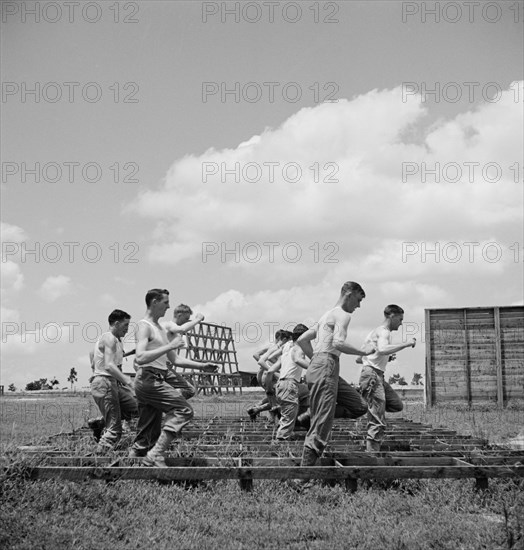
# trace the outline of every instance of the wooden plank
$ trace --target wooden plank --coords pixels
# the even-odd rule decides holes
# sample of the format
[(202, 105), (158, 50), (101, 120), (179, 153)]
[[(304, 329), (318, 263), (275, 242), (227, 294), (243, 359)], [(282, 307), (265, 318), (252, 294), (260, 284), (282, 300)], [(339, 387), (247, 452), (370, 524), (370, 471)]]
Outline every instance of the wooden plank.
[(198, 467), (194, 468), (174, 467), (161, 468), (131, 467), (35, 467), (30, 470), (30, 478), (35, 479), (53, 479), (57, 478), (78, 481), (91, 479), (106, 480), (126, 480), (149, 479), (175, 480), (274, 479), (333, 479), (344, 480), (349, 477), (356, 479), (419, 479), (442, 478), (456, 479), (467, 478), (508, 478), (515, 477), (524, 478), (524, 465), (489, 466), (464, 466), (460, 465), (442, 466), (365, 466), (275, 467)]

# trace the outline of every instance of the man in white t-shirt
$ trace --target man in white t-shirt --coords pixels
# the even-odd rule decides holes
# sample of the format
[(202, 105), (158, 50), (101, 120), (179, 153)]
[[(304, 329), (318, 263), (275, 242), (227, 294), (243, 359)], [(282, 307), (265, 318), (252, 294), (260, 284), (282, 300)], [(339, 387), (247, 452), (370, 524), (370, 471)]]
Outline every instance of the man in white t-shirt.
[(127, 419), (137, 415), (137, 402), (133, 394), (131, 380), (122, 373), (120, 366), (122, 362), (123, 352), (122, 338), (127, 334), (131, 316), (125, 312), (117, 309), (108, 316), (109, 330), (102, 334), (91, 351), (93, 374), (91, 381), (91, 392), (94, 399), (99, 408), (103, 418), (100, 429), (105, 426), (98, 443), (97, 452), (112, 449), (122, 436), (122, 417)]
[(385, 412), (400, 412), (403, 408), (403, 403), (398, 395), (385, 380), (385, 370), (390, 357), (400, 351), (410, 347), (415, 348), (416, 339), (411, 339), (407, 344), (391, 344), (392, 332), (398, 330), (403, 320), (404, 310), (397, 305), (392, 304), (387, 306), (384, 311), (384, 322), (368, 334), (363, 346), (376, 348), (376, 352), (361, 359), (363, 364), (360, 379), (360, 385), (362, 393), (368, 404), (368, 417), (366, 447), (367, 452), (379, 451), (386, 427)]
[(301, 323), (294, 327), (292, 334), (292, 340), (283, 346), (281, 356), (269, 370), (269, 374), (280, 371), (280, 377), (276, 385), (276, 397), (280, 410), (281, 415), (276, 437), (276, 441), (284, 441), (292, 438), (297, 418), (301, 408), (304, 413), (309, 405), (309, 394), (306, 387), (304, 391), (300, 392), (300, 382), (303, 372), (308, 369), (309, 361), (300, 347), (295, 342), (309, 328)]
[[(311, 423), (305, 441), (301, 466), (314, 466), (317, 460), (322, 454), (329, 440), (337, 403), (351, 412), (354, 419), (362, 416), (367, 410), (367, 405), (358, 392), (339, 376), (339, 357), (341, 353), (362, 356), (375, 352), (373, 346), (363, 351), (346, 342), (351, 315), (360, 305), (366, 294), (358, 283), (349, 281), (343, 285), (338, 301), (333, 308), (326, 312), (316, 324), (298, 338), (297, 343), (308, 357), (312, 358), (306, 373), (306, 379), (310, 392), (310, 403)], [(313, 352), (311, 341), (318, 335), (318, 342)]]

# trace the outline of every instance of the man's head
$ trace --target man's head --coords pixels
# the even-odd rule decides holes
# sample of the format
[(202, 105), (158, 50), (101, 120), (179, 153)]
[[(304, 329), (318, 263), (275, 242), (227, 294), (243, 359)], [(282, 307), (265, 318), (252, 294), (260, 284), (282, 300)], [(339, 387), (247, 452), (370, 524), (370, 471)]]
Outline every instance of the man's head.
[(169, 307), (169, 291), (165, 289), (152, 289), (147, 292), (145, 297), (146, 305), (149, 311), (155, 316), (159, 318), (163, 316)]
[(182, 325), (189, 321), (193, 312), (191, 308), (185, 304), (181, 304), (174, 308), (173, 315), (174, 320), (177, 325)]
[(392, 331), (396, 331), (402, 324), (404, 313), (403, 309), (397, 305), (392, 304), (385, 307), (384, 315), (388, 328)]
[(360, 303), (365, 297), (365, 293), (361, 286), (357, 282), (347, 281), (343, 286), (341, 290), (340, 299), (342, 302), (341, 306), (344, 311), (351, 313), (356, 309), (360, 307)]
[(292, 339), (294, 343), (302, 334), (304, 334), (308, 329), (308, 327), (302, 324), (297, 324), (293, 329), (292, 334)]
[(292, 337), (292, 333), (288, 331), (281, 329), (275, 333), (275, 340), (277, 344), (283, 344), (289, 341)]
[(108, 322), (112, 332), (116, 337), (121, 338), (126, 335), (128, 330), (131, 317), (128, 313), (118, 309), (114, 309), (111, 313), (108, 318)]

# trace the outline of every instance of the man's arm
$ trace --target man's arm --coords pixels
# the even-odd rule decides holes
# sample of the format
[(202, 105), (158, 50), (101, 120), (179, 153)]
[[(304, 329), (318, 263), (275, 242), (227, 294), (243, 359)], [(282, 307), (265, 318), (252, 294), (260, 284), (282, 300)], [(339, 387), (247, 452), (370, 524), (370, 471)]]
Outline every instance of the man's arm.
[(318, 323), (317, 323), (305, 332), (297, 339), (296, 343), (302, 350), (307, 357), (311, 359), (313, 355), (313, 349), (311, 341), (315, 339), (317, 335)]
[[(258, 365), (264, 370), (268, 371), (270, 367), (267, 363), (270, 357), (275, 359), (281, 355), (281, 348), (274, 344), (266, 351), (258, 361)], [(276, 354), (276, 352), (280, 352), (280, 354)]]
[(147, 345), (149, 340), (149, 336), (151, 328), (147, 325), (139, 323), (137, 334), (136, 357), (135, 361), (138, 366), (143, 366), (159, 358), (163, 355), (180, 347), (183, 346), (183, 342), (181, 338), (175, 338), (167, 344), (153, 350), (146, 350)]
[(257, 363), (262, 356), (262, 355), (266, 353), (271, 346), (272, 348), (272, 344), (268, 344), (261, 348), (253, 354), (253, 357)]
[(175, 323), (170, 323), (166, 327), (168, 331), (173, 334), (184, 334), (193, 328), (198, 324), (204, 320), (204, 315), (199, 313), (195, 315), (195, 319), (187, 322), (182, 325), (178, 325)]
[(303, 369), (307, 370), (307, 369), (309, 365), (309, 361), (306, 360), (306, 357), (302, 350), (295, 347), (292, 350), (292, 361)]
[(414, 338), (409, 342), (405, 344), (400, 344), (396, 345), (390, 343), (391, 332), (384, 328), (379, 331), (377, 343), (377, 355), (390, 355), (398, 352), (409, 347), (415, 347), (416, 339)]
[(117, 339), (113, 335), (102, 338), (101, 342), (104, 347), (104, 362), (107, 372), (114, 378), (125, 385), (130, 386), (132, 385), (131, 380), (120, 371), (117, 366), (115, 361), (117, 350)]
[(213, 367), (214, 368), (219, 368), (215, 363), (207, 362), (201, 362), (193, 360), (186, 358), (181, 358), (176, 354), (175, 360), (171, 362), (177, 367), (184, 368), (198, 369), (203, 370), (207, 368)]
[(362, 356), (374, 353), (374, 348), (363, 350), (357, 348), (346, 342), (348, 328), (351, 317), (347, 312), (340, 312), (336, 311), (334, 315), (333, 342), (333, 347), (341, 352), (345, 354)]
[(268, 375), (274, 373), (279, 372), (281, 368), (281, 356), (268, 370)]

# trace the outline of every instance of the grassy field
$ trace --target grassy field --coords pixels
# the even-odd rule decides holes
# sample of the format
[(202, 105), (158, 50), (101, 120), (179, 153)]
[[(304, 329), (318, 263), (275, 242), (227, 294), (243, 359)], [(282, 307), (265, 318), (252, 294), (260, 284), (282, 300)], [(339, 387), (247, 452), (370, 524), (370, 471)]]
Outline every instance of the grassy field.
[[(407, 480), (387, 489), (383, 483), (360, 484), (356, 494), (347, 493), (339, 486), (332, 487), (317, 485), (304, 494), (298, 494), (282, 482), (258, 480), (252, 493), (242, 492), (235, 481), (206, 482), (186, 489), (180, 484), (167, 485), (141, 481), (98, 482), (30, 481), (23, 476), (29, 460), (16, 450), (16, 445), (44, 442), (47, 436), (81, 427), (96, 410), (90, 397), (43, 397), (29, 402), (27, 395), (21, 398), (11, 396), (0, 399), (1, 454), (8, 457), (9, 468), (3, 472), (0, 499), (0, 547), (8, 549), (154, 549), (321, 549), (475, 549), (524, 549), (524, 484), (522, 480), (490, 480), (488, 491), (475, 492), (473, 480)], [(464, 407), (441, 407), (425, 410), (421, 404), (407, 403), (400, 416), (432, 425), (455, 429), (461, 434), (485, 437), (494, 443), (501, 443), (517, 435), (523, 426), (524, 406), (515, 406), (502, 410), (490, 405), (468, 409)], [(242, 415), (257, 395), (198, 397), (192, 401), (197, 417)], [(92, 441), (80, 442), (82, 452), (92, 447)]]

